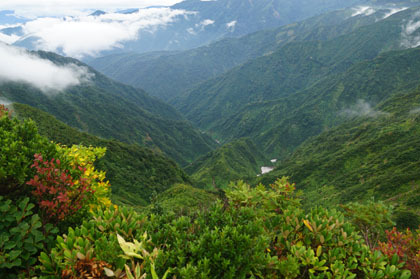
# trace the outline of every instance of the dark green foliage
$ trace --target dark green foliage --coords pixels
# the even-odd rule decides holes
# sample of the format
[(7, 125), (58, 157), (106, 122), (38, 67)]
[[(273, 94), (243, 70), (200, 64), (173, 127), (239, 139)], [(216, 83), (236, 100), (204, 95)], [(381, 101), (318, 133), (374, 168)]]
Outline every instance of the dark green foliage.
[(88, 146), (103, 147), (108, 148), (105, 156), (96, 163), (98, 168), (105, 171), (112, 187), (112, 193), (114, 202), (136, 206), (148, 204), (151, 196), (154, 192), (161, 193), (175, 183), (184, 183), (190, 181), (185, 173), (170, 159), (165, 157), (160, 153), (135, 144), (131, 145), (112, 140), (105, 140), (79, 131), (66, 125), (47, 113), (23, 104), (14, 104), (14, 108), (19, 118), (29, 118), (33, 119), (38, 127), (39, 132), (55, 142), (70, 146), (74, 144), (80, 144)]
[(50, 234), (55, 234), (59, 231), (52, 226), (43, 224), (41, 219), (38, 214), (34, 214), (34, 209), (35, 205), (29, 202), (29, 198), (25, 198), (17, 202), (5, 199), (0, 195), (0, 277), (5, 279), (10, 278), (10, 279), (21, 278), (28, 278), (34, 271), (34, 266), (37, 262), (37, 257), (41, 251), (46, 250), (49, 245), (55, 240)]
[[(216, 145), (208, 136), (196, 130), (177, 113), (173, 108), (154, 98), (147, 95), (144, 91), (112, 81), (99, 73), (89, 69), (90, 73), (95, 75), (90, 82), (68, 88), (61, 92), (51, 92), (45, 93), (28, 85), (19, 83), (3, 83), (0, 87), (0, 96), (14, 102), (27, 104), (45, 111), (53, 115), (68, 125), (89, 133), (106, 138), (112, 138), (129, 143), (135, 143), (153, 148), (161, 151), (179, 163), (183, 165), (208, 152)], [(37, 52), (39, 56), (49, 59), (58, 64), (65, 64), (72, 63), (84, 66), (76, 60), (59, 56), (51, 53)]]
[(139, 230), (141, 228), (142, 220), (132, 209), (122, 208), (116, 209), (110, 208), (106, 210), (101, 210), (95, 213), (93, 218), (89, 220), (85, 220), (81, 226), (74, 229), (70, 227), (65, 237), (57, 237), (56, 247), (52, 249), (50, 253), (41, 253), (40, 260), (41, 264), (40, 269), (45, 279), (50, 278), (60, 278), (62, 270), (73, 267), (80, 257), (79, 253), (84, 256), (94, 257), (99, 260), (103, 260), (113, 265), (114, 267), (122, 269), (127, 261), (119, 256), (122, 252), (117, 240), (117, 234), (130, 241), (137, 236), (140, 237)]
[[(389, 99), (374, 109), (378, 114), (374, 116), (359, 117), (326, 132), (305, 142), (296, 152), (287, 159), (279, 164), (276, 170), (261, 179), (267, 183), (282, 175), (289, 174), (304, 192), (304, 204), (309, 207), (318, 204), (334, 206), (338, 203), (366, 200), (373, 196), (377, 200), (387, 200), (393, 204), (401, 206), (398, 210), (407, 211), (403, 206), (404, 204), (417, 212), (416, 202), (420, 179), (419, 167), (420, 159), (420, 118), (415, 108), (420, 107), (420, 90), (416, 90), (409, 93), (397, 95)], [(397, 225), (407, 225), (407, 218), (397, 217)], [(413, 222), (410, 226), (416, 226), (416, 218), (412, 218)]]
[(341, 206), (344, 210), (344, 214), (350, 221), (360, 232), (366, 244), (371, 250), (378, 246), (378, 241), (385, 239), (385, 230), (389, 229), (395, 225), (391, 219), (392, 217), (392, 207), (382, 202), (375, 202), (374, 200), (370, 200), (364, 204), (356, 203), (349, 203)]
[(420, 225), (420, 216), (417, 214), (410, 211), (400, 211), (396, 212), (396, 222), (398, 226), (398, 230), (399, 229), (403, 230), (407, 228), (415, 229), (419, 227)]
[(257, 148), (251, 140), (247, 139), (241, 139), (232, 142), (200, 158), (192, 164), (186, 167), (185, 171), (190, 174), (194, 184), (200, 187), (213, 188), (223, 188), (227, 186), (230, 181), (235, 181), (241, 179), (252, 178), (256, 177), (261, 171), (260, 168), (269, 162)]
[(163, 213), (167, 213), (172, 212), (178, 215), (187, 215), (192, 214), (199, 211), (208, 209), (212, 203), (216, 202), (216, 196), (212, 193), (183, 184), (176, 184), (164, 192), (157, 194), (155, 199), (152, 199), (152, 204), (145, 210), (149, 209), (149, 211), (155, 214), (159, 215)]
[(39, 136), (35, 123), (29, 120), (20, 122), (18, 119), (11, 119), (6, 115), (2, 116), (0, 115), (0, 195), (9, 196), (22, 195), (22, 193), (28, 189), (25, 183), (35, 172), (29, 167), (32, 165), (35, 153), (42, 153), (47, 158), (52, 158), (56, 153), (55, 145), (49, 142), (46, 137)]

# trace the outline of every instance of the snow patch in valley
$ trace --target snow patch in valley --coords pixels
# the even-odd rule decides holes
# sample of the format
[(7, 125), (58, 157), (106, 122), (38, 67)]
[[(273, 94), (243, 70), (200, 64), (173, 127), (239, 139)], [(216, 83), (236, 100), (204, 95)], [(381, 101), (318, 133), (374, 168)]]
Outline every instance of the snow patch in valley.
[(265, 174), (270, 172), (274, 170), (274, 167), (269, 167), (263, 166), (265, 167), (261, 167), (261, 174)]

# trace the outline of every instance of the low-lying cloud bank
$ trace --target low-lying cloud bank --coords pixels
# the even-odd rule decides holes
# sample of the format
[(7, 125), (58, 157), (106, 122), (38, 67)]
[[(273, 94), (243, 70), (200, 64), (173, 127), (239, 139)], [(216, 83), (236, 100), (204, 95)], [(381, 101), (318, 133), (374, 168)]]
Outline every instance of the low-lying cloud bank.
[(80, 15), (80, 11), (85, 10), (99, 9), (104, 10), (112, 10), (134, 8), (143, 8), (151, 6), (170, 6), (183, 1), (181, 0), (102, 0), (44, 0), (40, 1), (28, 0), (0, 0), (0, 10), (13, 10), (17, 16), (22, 16), (28, 18), (33, 18), (49, 16), (57, 16)]
[(349, 108), (345, 109), (340, 114), (346, 117), (371, 117), (373, 118), (381, 116), (388, 115), (388, 113), (379, 111), (374, 109), (369, 103), (364, 100), (359, 99), (361, 100), (358, 100), (356, 104), (355, 104)]
[[(150, 32), (152, 33), (159, 28), (163, 28), (169, 24), (177, 20), (194, 13), (183, 10), (173, 9), (162, 7), (160, 8), (154, 8), (140, 9), (136, 12), (130, 13), (106, 13), (98, 16), (88, 15), (69, 16), (60, 18), (54, 17), (42, 17), (28, 22), (22, 25), (22, 29), (24, 34), (20, 39), (21, 41), (27, 38), (35, 39), (34, 48), (36, 49), (57, 52), (62, 54), (80, 59), (86, 56), (97, 56), (100, 52), (121, 47), (124, 42), (137, 40), (140, 31)], [(16, 38), (5, 38), (10, 41)]]
[(59, 66), (46, 59), (43, 59), (22, 49), (0, 43), (0, 83), (5, 82), (21, 82), (29, 84), (45, 92), (54, 92), (63, 90), (70, 86), (75, 86), (85, 82), (88, 82), (92, 76), (86, 67), (81, 67), (74, 64), (70, 64), (63, 66)]

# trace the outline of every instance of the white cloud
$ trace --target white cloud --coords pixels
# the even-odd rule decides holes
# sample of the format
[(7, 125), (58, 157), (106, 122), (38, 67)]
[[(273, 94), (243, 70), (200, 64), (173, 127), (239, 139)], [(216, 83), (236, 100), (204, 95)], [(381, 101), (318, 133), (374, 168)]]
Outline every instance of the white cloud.
[(8, 100), (4, 98), (1, 98), (0, 96), (0, 105), (3, 105), (8, 106), (12, 104), (13, 103)]
[(420, 27), (420, 12), (416, 12), (412, 17), (406, 24), (402, 26), (401, 43), (402, 46), (406, 48), (414, 48), (420, 46), (420, 35), (416, 35), (415, 33)]
[(138, 12), (129, 14), (109, 13), (99, 16), (90, 16), (86, 15), (82, 16), (58, 18), (49, 17), (39, 18), (29, 22), (23, 25), (24, 38), (30, 37), (34, 37), (38, 38), (36, 42), (36, 49), (60, 52), (68, 56), (79, 58), (86, 56), (94, 56), (102, 51), (120, 47), (123, 42), (137, 39), (140, 30), (147, 30), (153, 32), (156, 28), (164, 26), (176, 20), (178, 17), (187, 15), (189, 12), (182, 10), (175, 10), (168, 8), (149, 8), (147, 9), (140, 9)]
[(357, 103), (349, 108), (345, 109), (341, 112), (341, 114), (347, 117), (376, 117), (381, 116), (389, 114), (387, 113), (375, 110), (369, 103), (363, 100), (358, 100)]
[(373, 7), (365, 6), (359, 6), (355, 8), (353, 8), (354, 12), (353, 11), (352, 17), (360, 15), (368, 16), (374, 14), (376, 12), (374, 8)]
[(236, 19), (235, 21), (232, 21), (226, 24), (226, 27), (232, 32), (233, 32), (237, 23)]
[(194, 29), (195, 28), (189, 28), (188, 27), (187, 32), (192, 35), (196, 35), (197, 34)]
[(0, 42), (3, 42), (8, 44), (12, 44), (16, 42), (20, 37), (16, 35), (9, 35), (1, 33), (0, 34)]
[(143, 8), (151, 6), (170, 6), (183, 1), (181, 0), (87, 0), (44, 0), (40, 1), (28, 0), (0, 0), (0, 10), (14, 10), (17, 15), (33, 18), (38, 16), (67, 15), (80, 15), (80, 10), (94, 10), (101, 9), (109, 11), (114, 11), (118, 9), (131, 8)]
[(209, 25), (213, 25), (215, 22), (215, 21), (210, 19), (206, 19), (202, 21), (198, 24), (196, 24), (196, 27), (202, 26), (204, 27)]
[(71, 86), (79, 85), (84, 82), (88, 82), (92, 76), (85, 67), (80, 67), (73, 64), (69, 64), (65, 66), (59, 66), (48, 60), (43, 59), (22, 49), (3, 44), (0, 44), (0, 61), (3, 61), (0, 65), (0, 82), (22, 82), (27, 83), (40, 89), (45, 92), (55, 91), (59, 91)]
[(383, 18), (384, 19), (389, 17), (396, 13), (403, 11), (409, 8), (405, 7), (402, 7), (400, 8), (390, 8), (388, 13), (385, 14)]

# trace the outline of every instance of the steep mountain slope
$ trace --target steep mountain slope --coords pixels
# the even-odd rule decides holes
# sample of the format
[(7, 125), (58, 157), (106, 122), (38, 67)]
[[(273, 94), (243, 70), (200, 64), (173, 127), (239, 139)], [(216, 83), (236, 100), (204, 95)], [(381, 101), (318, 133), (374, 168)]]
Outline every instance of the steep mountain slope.
[(222, 188), (228, 185), (232, 181), (254, 177), (260, 172), (260, 167), (269, 162), (257, 148), (251, 140), (247, 139), (240, 139), (227, 144), (216, 150), (200, 158), (192, 164), (186, 167), (185, 171), (190, 174), (195, 186), (213, 188), (215, 187)]
[[(89, 68), (89, 73), (94, 74), (90, 82), (68, 88), (61, 92), (46, 93), (23, 83), (1, 83), (0, 88), (0, 96), (14, 102), (24, 103), (41, 109), (55, 116), (60, 120), (71, 126), (92, 134), (107, 138), (111, 138), (130, 143), (136, 143), (162, 151), (167, 155), (181, 164), (185, 164), (210, 151), (215, 144), (210, 138), (195, 129), (188, 123), (171, 107), (149, 96), (143, 91), (113, 81)], [(84, 66), (76, 60), (62, 57), (51, 53), (39, 52), (39, 56), (51, 60), (60, 65), (71, 63)]]
[(232, 139), (246, 135), (258, 142), (265, 152), (276, 158), (281, 159), (285, 157), (304, 141), (310, 137), (317, 135), (330, 127), (348, 120), (348, 115), (354, 113), (366, 114), (371, 112), (372, 107), (390, 96), (399, 92), (414, 89), (420, 84), (420, 49), (415, 49), (400, 51), (394, 51), (382, 54), (377, 58), (358, 63), (342, 74), (333, 75), (320, 81), (307, 89), (285, 98), (271, 101), (250, 103), (232, 117), (221, 123), (216, 127), (222, 136)]
[[(412, 212), (419, 214), (420, 206), (420, 174), (419, 170), (420, 162), (420, 88), (411, 92), (398, 94), (386, 100), (373, 109), (374, 113), (357, 116), (352, 120), (307, 141), (301, 146), (288, 158), (279, 164), (275, 170), (261, 178), (264, 182), (271, 182), (284, 175), (290, 176), (292, 181), (296, 182), (298, 188), (304, 190), (305, 202), (307, 206), (313, 206), (318, 204), (331, 205), (353, 201), (367, 200), (373, 197), (378, 200), (387, 200), (399, 206), (397, 211), (405, 212), (409, 208), (408, 213), (401, 213), (400, 219)], [(419, 220), (417, 216), (412, 221)]]
[(261, 31), (238, 38), (227, 38), (199, 48), (180, 52), (156, 52), (144, 54), (129, 53), (110, 55), (88, 61), (94, 68), (115, 79), (133, 86), (143, 88), (153, 95), (165, 100), (171, 100), (191, 88), (198, 83), (214, 77), (240, 64), (268, 53), (285, 44), (293, 41), (326, 40), (348, 33), (364, 25), (371, 24), (384, 18), (392, 10), (385, 8), (377, 8), (376, 12), (370, 15), (355, 15), (355, 9), (349, 9), (332, 12), (311, 18), (301, 22), (288, 25), (272, 30)]
[(150, 149), (142, 147), (136, 144), (130, 145), (118, 141), (102, 139), (79, 131), (66, 125), (51, 115), (40, 110), (23, 104), (13, 104), (13, 109), (19, 118), (30, 118), (36, 122), (40, 134), (45, 136), (55, 142), (69, 146), (74, 144), (107, 148), (106, 155), (96, 163), (97, 167), (101, 170), (105, 171), (112, 187), (112, 197), (113, 201), (119, 204), (128, 204), (133, 206), (148, 205), (153, 194), (163, 192), (171, 186), (177, 183), (188, 183), (189, 180), (186, 174), (170, 159)]
[(328, 75), (339, 73), (345, 71), (353, 64), (363, 60), (375, 58), (380, 53), (390, 49), (401, 47), (401, 26), (404, 21), (416, 13), (419, 9), (411, 9), (399, 13), (374, 24), (362, 27), (355, 31), (328, 41), (293, 42), (281, 47), (272, 54), (258, 58), (242, 65), (214, 79), (204, 82), (189, 92), (183, 97), (177, 99), (175, 105), (185, 116), (201, 128), (211, 130), (219, 123), (225, 121), (249, 103), (272, 100), (284, 97), (306, 88)]

